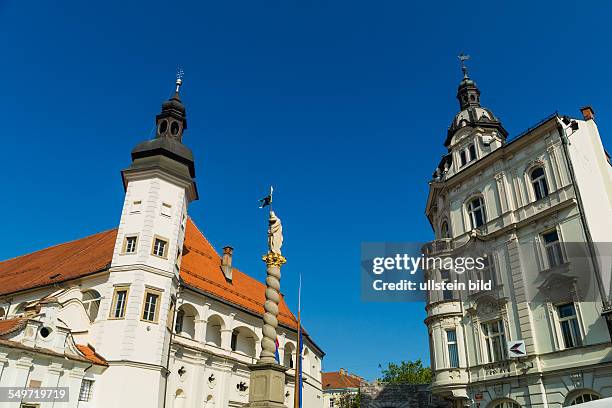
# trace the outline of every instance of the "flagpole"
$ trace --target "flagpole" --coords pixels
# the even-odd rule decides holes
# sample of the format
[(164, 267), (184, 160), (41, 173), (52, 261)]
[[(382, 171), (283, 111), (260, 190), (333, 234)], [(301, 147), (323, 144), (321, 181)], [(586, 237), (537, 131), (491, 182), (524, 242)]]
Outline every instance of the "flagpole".
[(298, 298), (298, 305), (297, 328), (297, 338), (296, 359), (295, 380), (294, 403), (294, 408), (301, 408), (302, 380), (302, 361), (301, 354), (302, 350), (301, 321), (301, 272), (299, 275)]

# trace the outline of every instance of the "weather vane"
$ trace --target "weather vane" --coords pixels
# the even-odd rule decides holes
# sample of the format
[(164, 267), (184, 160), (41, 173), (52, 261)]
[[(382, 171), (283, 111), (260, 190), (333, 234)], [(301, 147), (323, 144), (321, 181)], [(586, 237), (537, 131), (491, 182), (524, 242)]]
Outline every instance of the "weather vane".
[(179, 67), (177, 70), (176, 79), (176, 91), (174, 92), (178, 93), (179, 91), (179, 89), (182, 84), (184, 73), (183, 69)]
[(470, 59), (470, 56), (465, 54), (466, 53), (461, 53), (458, 57), (461, 63), (461, 68), (464, 76), (464, 80), (468, 78), (468, 69), (465, 63), (466, 61)]

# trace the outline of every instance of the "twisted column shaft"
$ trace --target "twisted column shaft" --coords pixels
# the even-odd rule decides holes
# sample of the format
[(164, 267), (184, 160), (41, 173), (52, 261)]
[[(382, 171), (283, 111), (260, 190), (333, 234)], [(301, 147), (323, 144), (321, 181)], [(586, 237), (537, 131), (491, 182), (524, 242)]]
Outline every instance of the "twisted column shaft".
[(280, 301), (280, 283), (281, 275), (280, 268), (287, 261), (282, 255), (270, 252), (262, 257), (267, 266), (266, 289), (265, 294), (266, 300), (264, 306), (264, 311), (263, 321), (264, 319), (262, 346), (262, 350), (259, 362), (274, 363), (278, 363), (275, 358), (278, 321), (277, 317), (279, 310), (278, 305)]

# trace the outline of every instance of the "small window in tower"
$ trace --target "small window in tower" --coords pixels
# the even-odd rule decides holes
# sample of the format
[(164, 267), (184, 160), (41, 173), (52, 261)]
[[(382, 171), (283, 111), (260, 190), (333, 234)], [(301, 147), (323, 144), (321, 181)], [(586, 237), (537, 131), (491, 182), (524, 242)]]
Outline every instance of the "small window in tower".
[(467, 157), (466, 152), (467, 151), (463, 150), (461, 151), (460, 152), (460, 158), (461, 166), (464, 166), (467, 162)]
[(142, 201), (140, 200), (135, 200), (137, 201), (133, 201), (131, 206), (130, 211), (132, 213), (140, 213), (141, 211), (142, 205)]
[(137, 236), (126, 236), (124, 242), (123, 249), (123, 253), (126, 254), (132, 254), (136, 252)]
[(159, 125), (159, 134), (162, 135), (167, 131), (167, 128), (168, 124), (167, 120), (162, 120)]
[(178, 122), (174, 121), (171, 125), (171, 132), (173, 136), (176, 136), (179, 132), (179, 126)]
[(158, 237), (157, 236), (154, 240), (152, 251), (152, 254), (159, 257), (165, 258), (167, 257), (168, 243), (167, 241)]
[(469, 157), (470, 155), (469, 161), (473, 161), (477, 158), (475, 145), (474, 144), (470, 144), (468, 148), (469, 152)]
[(171, 211), (172, 207), (171, 205), (167, 203), (163, 203), (161, 209), (161, 215), (168, 217), (171, 217)]
[(143, 305), (142, 320), (153, 323), (157, 323), (158, 317), (160, 293), (159, 290), (147, 289), (143, 301)]

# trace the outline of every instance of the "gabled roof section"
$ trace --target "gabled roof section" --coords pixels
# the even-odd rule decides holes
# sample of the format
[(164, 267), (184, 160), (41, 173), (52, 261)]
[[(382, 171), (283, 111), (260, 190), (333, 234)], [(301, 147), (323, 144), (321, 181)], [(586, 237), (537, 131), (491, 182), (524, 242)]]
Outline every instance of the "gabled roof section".
[(359, 388), (361, 384), (365, 382), (363, 378), (353, 374), (350, 374), (343, 370), (337, 372), (322, 372), (322, 385), (324, 390), (336, 389)]
[[(221, 269), (221, 258), (190, 217), (187, 223), (185, 241), (180, 275), (186, 285), (203, 291), (222, 300), (242, 307), (256, 314), (263, 315), (265, 298), (265, 285), (259, 281), (234, 268), (232, 274), (232, 282), (227, 281)], [(280, 323), (295, 329), (297, 328), (297, 321), (286, 304), (283, 297), (281, 297), (278, 319)]]
[(0, 262), (0, 295), (6, 294), (66, 281), (81, 277), (107, 269), (110, 265), (112, 258), (117, 231), (114, 229), (99, 233), (77, 240), (57, 245), (25, 255)]
[[(117, 232), (115, 229), (58, 245), (5, 261), (0, 262), (0, 295), (31, 289), (82, 277), (110, 268)], [(232, 281), (228, 283), (221, 269), (221, 258), (190, 217), (187, 224), (180, 275), (186, 285), (195, 289), (259, 315), (264, 315), (265, 285), (259, 281), (234, 268)], [(280, 323), (296, 329), (297, 321), (282, 298), (281, 300), (278, 319)]]

